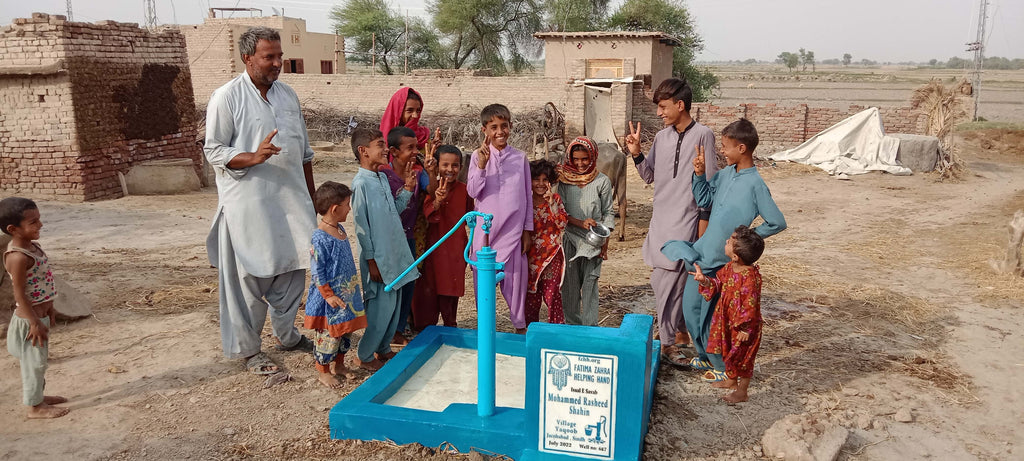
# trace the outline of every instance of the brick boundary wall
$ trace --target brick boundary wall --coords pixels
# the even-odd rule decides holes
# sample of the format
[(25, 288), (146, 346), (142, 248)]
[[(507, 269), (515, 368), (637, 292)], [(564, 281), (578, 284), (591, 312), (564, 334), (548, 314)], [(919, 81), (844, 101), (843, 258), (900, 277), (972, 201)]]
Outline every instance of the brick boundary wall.
[(189, 158), (200, 173), (202, 152), (196, 142), (196, 114), (184, 37), (174, 28), (151, 33), (135, 24), (106, 21), (87, 23), (66, 21), (64, 16), (36, 13), (30, 18), (19, 18), (0, 30), (0, 191), (43, 197), (88, 200), (116, 198), (123, 195), (117, 173), (125, 173), (135, 162), (165, 158)]
[[(692, 103), (691, 114), (695, 120), (713, 129), (717, 136), (726, 125), (742, 117), (749, 119), (758, 130), (760, 145), (770, 149), (782, 149), (794, 147), (842, 120), (871, 106), (851, 104), (847, 108), (811, 107), (805, 104), (794, 106), (779, 106), (775, 104), (741, 104), (734, 106), (717, 106), (707, 103)], [(926, 134), (927, 115), (908, 107), (879, 107), (885, 133)], [(657, 115), (652, 99), (653, 93), (635, 85), (633, 96), (633, 118), (652, 128), (661, 129), (664, 123)], [(771, 154), (759, 148), (761, 155)]]

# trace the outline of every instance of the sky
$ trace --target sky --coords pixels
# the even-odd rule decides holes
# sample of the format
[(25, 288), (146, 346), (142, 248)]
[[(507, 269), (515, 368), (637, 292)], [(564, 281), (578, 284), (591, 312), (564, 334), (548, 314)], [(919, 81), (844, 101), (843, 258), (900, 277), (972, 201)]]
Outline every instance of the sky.
[[(717, 61), (753, 59), (770, 61), (783, 51), (812, 50), (818, 60), (838, 58), (849, 52), (855, 61), (867, 59), (883, 62), (945, 60), (954, 56), (969, 58), (965, 43), (975, 41), (979, 0), (684, 0), (705, 42), (705, 50), (697, 56), (701, 61)], [(197, 24), (202, 22), (210, 6), (260, 8), (266, 16), (273, 14), (272, 8), (283, 9), (286, 16), (305, 18), (310, 32), (330, 32), (328, 12), (339, 0), (156, 0), (158, 20), (162, 23)], [(985, 55), (1024, 59), (1024, 0), (989, 0), (989, 18)], [(109, 19), (125, 22), (144, 22), (144, 0), (71, 0), (74, 20), (88, 22)], [(66, 0), (1, 0), (0, 5), (0, 25), (10, 23), (13, 18), (30, 16), (31, 12), (66, 13)], [(425, 0), (390, 0), (395, 8), (412, 15), (426, 16)], [(625, 0), (611, 0), (612, 10)]]

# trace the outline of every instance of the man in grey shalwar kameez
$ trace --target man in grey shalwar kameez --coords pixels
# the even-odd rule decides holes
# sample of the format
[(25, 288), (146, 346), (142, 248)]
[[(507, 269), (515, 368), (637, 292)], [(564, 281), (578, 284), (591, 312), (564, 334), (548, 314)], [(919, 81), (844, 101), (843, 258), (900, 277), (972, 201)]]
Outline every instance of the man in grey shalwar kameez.
[(313, 184), (311, 163), (313, 156), (296, 93), (284, 83), (276, 81), (281, 69), (283, 55), (278, 31), (258, 26), (242, 34), (238, 45), (247, 70), (215, 91), (208, 103), (205, 154), (216, 173), (219, 201), (207, 243), (209, 262), (218, 268), (221, 334), (224, 354), (230, 358), (246, 358), (249, 371), (259, 374), (273, 373), (279, 370), (261, 350), (261, 334), (270, 306), (273, 332), (280, 343), (279, 350), (312, 350), (312, 343), (296, 329), (294, 322), (304, 291), (311, 235), (316, 223), (312, 200)]
[(630, 134), (626, 140), (628, 153), (632, 156), (638, 172), (645, 182), (654, 184), (653, 212), (643, 249), (644, 262), (652, 268), (651, 281), (657, 304), (659, 334), (663, 353), (676, 363), (683, 363), (683, 358), (674, 345), (676, 332), (686, 332), (682, 314), (682, 299), (687, 273), (681, 262), (671, 261), (662, 254), (661, 247), (669, 240), (695, 241), (698, 236), (698, 221), (708, 219), (697, 206), (692, 192), (693, 162), (698, 144), (705, 147), (706, 178), (711, 178), (718, 169), (714, 132), (710, 128), (695, 122), (689, 114), (693, 92), (685, 81), (673, 78), (663, 81), (655, 92), (653, 99), (666, 126), (655, 135), (650, 152), (645, 156), (640, 151), (639, 122), (635, 129), (630, 122)]

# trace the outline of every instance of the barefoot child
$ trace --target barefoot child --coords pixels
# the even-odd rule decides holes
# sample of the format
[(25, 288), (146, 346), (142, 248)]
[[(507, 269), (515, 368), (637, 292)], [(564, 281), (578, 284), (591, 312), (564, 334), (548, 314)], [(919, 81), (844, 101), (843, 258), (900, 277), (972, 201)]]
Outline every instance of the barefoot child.
[(320, 382), (329, 388), (338, 388), (342, 386), (337, 376), (353, 379), (355, 375), (348, 371), (344, 363), (344, 357), (351, 345), (351, 333), (367, 326), (358, 274), (347, 234), (341, 223), (345, 221), (351, 208), (351, 190), (343, 184), (327, 181), (316, 190), (314, 196), (314, 206), (320, 217), (317, 230), (312, 234), (311, 261), (311, 280), (305, 308), (304, 327), (315, 331), (313, 352)]
[(598, 281), (603, 260), (607, 259), (607, 239), (600, 249), (586, 242), (586, 236), (592, 226), (600, 223), (610, 229), (614, 229), (613, 190), (610, 178), (597, 171), (598, 147), (590, 138), (580, 136), (571, 142), (564, 162), (559, 169), (560, 182), (558, 191), (564, 201), (570, 226), (566, 230), (564, 241), (567, 262), (562, 293), (567, 324), (596, 326), (598, 321)]
[(711, 384), (717, 388), (735, 389), (732, 393), (722, 396), (729, 404), (748, 400), (748, 387), (753, 373), (755, 358), (761, 341), (762, 327), (760, 300), (762, 281), (758, 266), (754, 264), (764, 251), (764, 239), (747, 226), (738, 226), (725, 244), (724, 251), (729, 260), (713, 279), (704, 275), (699, 265), (695, 265), (695, 271), (689, 273), (700, 285), (699, 290), (705, 300), (710, 300), (718, 294), (718, 301), (712, 317), (707, 349), (709, 353), (722, 354), (727, 379)]
[[(436, 325), (439, 314), (445, 326), (458, 327), (456, 318), (458, 302), (465, 292), (465, 276), (466, 264), (463, 253), (468, 241), (464, 227), (447, 240), (425, 260), (421, 278), (417, 281), (413, 309), (413, 318), (415, 322), (415, 330), (419, 331), (431, 325)], [(423, 205), (423, 214), (428, 222), (426, 244), (429, 249), (443, 236), (468, 212), (474, 210), (474, 204), (467, 191), (466, 185), (458, 180), (462, 167), (463, 154), (456, 146), (442, 145), (436, 148), (436, 161), (438, 165), (438, 186), (432, 194), (425, 197)]]
[(406, 170), (408, 174), (404, 187), (395, 198), (391, 193), (386, 175), (378, 171), (386, 162), (386, 150), (383, 136), (378, 130), (358, 129), (352, 133), (351, 147), (361, 165), (352, 182), (352, 207), (357, 239), (360, 249), (359, 262), (367, 325), (357, 350), (357, 363), (364, 368), (375, 372), (384, 362), (394, 356), (390, 343), (398, 325), (400, 288), (420, 276), (414, 268), (389, 293), (384, 290), (386, 285), (395, 281), (402, 272), (414, 262), (399, 217), (399, 210), (405, 208), (416, 186), (416, 177), (410, 165)]
[(537, 160), (530, 163), (533, 198), (533, 218), (534, 222), (533, 241), (528, 253), (529, 275), (529, 286), (526, 298), (526, 324), (538, 321), (542, 300), (548, 305), (548, 323), (565, 323), (561, 292), (564, 275), (565, 257), (563, 250), (563, 235), (569, 218), (560, 196), (553, 190), (553, 183), (557, 182), (559, 177), (554, 164), (545, 160)]
[[(741, 119), (727, 126), (722, 132), (723, 153), (729, 166), (717, 172), (708, 182), (704, 177), (705, 166), (702, 146), (697, 146), (698, 154), (693, 161), (693, 194), (699, 207), (712, 209), (707, 230), (696, 242), (668, 241), (661, 250), (671, 260), (685, 260), (688, 272), (696, 263), (701, 266), (705, 275), (711, 277), (730, 260), (723, 251), (724, 245), (737, 226), (749, 226), (759, 214), (765, 222), (753, 229), (763, 239), (786, 229), (786, 221), (753, 163), (753, 154), (758, 142), (758, 135), (752, 123), (745, 119)], [(687, 328), (693, 340), (697, 355), (688, 362), (695, 370), (707, 370), (702, 379), (709, 382), (724, 381), (727, 377), (722, 356), (707, 350), (711, 319), (715, 308), (714, 299), (704, 300), (698, 291), (698, 282), (689, 275), (684, 289), (682, 305)]]
[(48, 340), (50, 327), (54, 315), (53, 302), (57, 295), (47, 256), (35, 241), (39, 238), (42, 225), (37, 205), (31, 200), (19, 197), (10, 197), (0, 200), (0, 229), (13, 237), (3, 254), (3, 263), (13, 283), (13, 293), (17, 306), (7, 331), (7, 344), (9, 353), (20, 361), (24, 404), (29, 406), (27, 417), (31, 419), (56, 418), (66, 415), (70, 409), (53, 406), (68, 401), (60, 396), (44, 396), (45, 376), (48, 359)]
[[(494, 215), (489, 237), (490, 247), (497, 252), (497, 261), (504, 263), (504, 278), (500, 284), (501, 292), (509, 307), (511, 321), (517, 333), (526, 334), (525, 305), (528, 271), (526, 255), (532, 242), (533, 212), (530, 168), (525, 153), (507, 144), (511, 128), (511, 114), (503, 104), (491, 104), (481, 111), (482, 130), (485, 136), (484, 144), (472, 154), (468, 174), (467, 187), (470, 197), (475, 198), (477, 211)], [(474, 233), (473, 254), (484, 245), (484, 232), (478, 231)]]

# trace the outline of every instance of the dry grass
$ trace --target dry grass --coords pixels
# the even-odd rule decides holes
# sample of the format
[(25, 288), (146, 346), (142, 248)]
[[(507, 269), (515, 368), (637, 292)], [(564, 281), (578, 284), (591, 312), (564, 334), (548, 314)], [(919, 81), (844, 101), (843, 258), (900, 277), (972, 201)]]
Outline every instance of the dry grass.
[(165, 314), (172, 314), (196, 310), (204, 306), (216, 305), (218, 293), (217, 283), (214, 277), (206, 278), (193, 278), (189, 284), (167, 286), (158, 290), (146, 290), (138, 293), (125, 303), (129, 310)]
[(782, 262), (768, 255), (761, 262), (764, 292), (796, 304), (812, 304), (843, 311), (856, 319), (871, 321), (883, 319), (906, 331), (913, 331), (919, 334), (930, 334), (939, 325), (929, 325), (943, 314), (944, 310), (920, 298), (908, 296), (883, 287), (865, 284), (855, 284), (814, 273), (806, 266), (789, 261)]
[(782, 179), (797, 176), (802, 176), (814, 174), (828, 175), (825, 171), (820, 168), (813, 166), (799, 163), (784, 161), (763, 161), (759, 159), (756, 162), (758, 172), (766, 181)]

